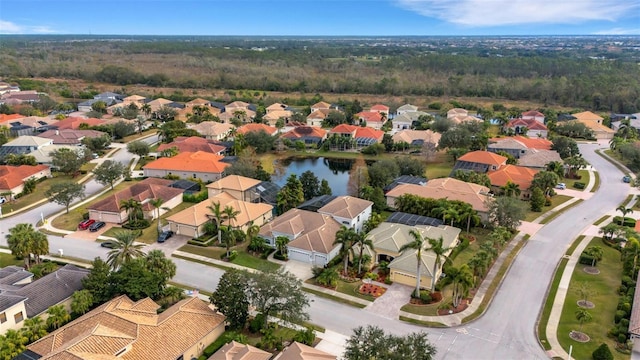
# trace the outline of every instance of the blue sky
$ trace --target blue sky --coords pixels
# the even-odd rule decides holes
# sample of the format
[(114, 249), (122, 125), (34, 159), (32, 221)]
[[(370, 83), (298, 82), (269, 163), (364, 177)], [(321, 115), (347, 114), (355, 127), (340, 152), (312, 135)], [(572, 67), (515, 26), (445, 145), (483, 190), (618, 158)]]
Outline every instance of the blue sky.
[(374, 35), (591, 35), (595, 34), (616, 35), (640, 35), (640, 0), (199, 0), (117, 0), (103, 1), (81, 0), (0, 0), (0, 34), (107, 34), (130, 35)]

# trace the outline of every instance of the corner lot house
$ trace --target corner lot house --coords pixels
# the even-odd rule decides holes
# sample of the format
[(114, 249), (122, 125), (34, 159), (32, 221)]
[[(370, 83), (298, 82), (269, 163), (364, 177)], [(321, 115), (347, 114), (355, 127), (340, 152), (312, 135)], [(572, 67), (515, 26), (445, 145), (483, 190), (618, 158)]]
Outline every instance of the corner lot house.
[(586, 112), (575, 113), (571, 115), (576, 119), (575, 121), (582, 123), (593, 131), (594, 135), (597, 140), (608, 140), (612, 139), (615, 134), (615, 130), (611, 129), (603, 124), (603, 118), (598, 115), (593, 113), (589, 111), (584, 111)]
[(112, 223), (120, 224), (127, 221), (127, 212), (121, 208), (122, 202), (127, 200), (134, 199), (142, 204), (142, 208), (145, 219), (156, 219), (156, 209), (151, 205), (150, 201), (154, 199), (163, 199), (164, 201), (160, 208), (160, 216), (166, 212), (163, 208), (171, 209), (182, 203), (182, 196), (183, 190), (168, 186), (175, 182), (171, 180), (152, 178), (148, 178), (137, 183), (117, 193), (97, 202), (87, 206), (90, 219)]
[[(400, 252), (400, 248), (413, 240), (410, 231), (415, 230), (419, 232), (423, 238), (442, 239), (444, 248), (452, 248), (457, 245), (460, 229), (446, 225), (434, 226), (419, 225), (413, 226), (401, 224), (383, 222), (367, 235), (367, 239), (371, 240), (374, 246), (373, 252), (367, 247), (364, 252), (370, 255), (376, 265), (381, 261), (389, 261), (390, 276), (392, 281), (415, 287), (417, 272), (417, 265), (416, 250), (410, 249)], [(427, 241), (421, 257), (421, 271), (420, 280), (421, 286), (430, 290), (432, 278), (439, 278), (442, 272), (442, 266), (438, 266), (434, 274), (435, 255), (427, 250), (429, 246)]]
[(164, 177), (168, 175), (173, 175), (178, 176), (183, 179), (196, 178), (206, 182), (218, 180), (223, 176), (224, 169), (231, 165), (220, 161), (223, 157), (219, 155), (201, 151), (195, 152), (187, 152), (181, 153), (173, 157), (160, 158), (147, 164), (143, 168), (145, 177)]
[(34, 166), (28, 165), (13, 166), (7, 165), (0, 165), (0, 193), (6, 193), (10, 192), (15, 195), (20, 194), (23, 190), (25, 181), (31, 178), (40, 179), (44, 177), (52, 177), (51, 172), (49, 167), (44, 165), (38, 165)]
[(23, 320), (42, 314), (52, 305), (63, 304), (68, 310), (71, 302), (70, 298), (74, 292), (82, 289), (82, 280), (90, 271), (68, 264), (58, 270), (32, 282), (33, 274), (16, 266), (7, 267), (0, 269), (0, 335), (9, 329), (17, 329), (23, 326)]
[(205, 347), (217, 339), (224, 331), (225, 316), (213, 310), (203, 301), (196, 297), (182, 300), (158, 315), (160, 306), (148, 298), (135, 302), (123, 295), (104, 304), (28, 346), (26, 352), (18, 359), (118, 359), (127, 360), (148, 359), (161, 360), (194, 359), (201, 355)]
[(280, 236), (287, 237), (290, 241), (288, 245), (288, 255), (289, 259), (299, 261), (316, 266), (324, 266), (339, 253), (340, 246), (333, 244), (336, 233), (342, 225), (331, 216), (309, 211), (297, 209), (291, 209), (262, 227), (259, 234), (269, 246), (275, 247), (275, 239)]

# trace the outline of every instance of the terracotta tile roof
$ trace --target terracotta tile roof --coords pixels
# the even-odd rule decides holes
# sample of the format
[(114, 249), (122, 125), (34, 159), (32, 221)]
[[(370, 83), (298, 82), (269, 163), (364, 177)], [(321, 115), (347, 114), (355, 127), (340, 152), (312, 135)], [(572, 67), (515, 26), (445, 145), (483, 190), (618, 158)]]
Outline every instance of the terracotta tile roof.
[(309, 211), (297, 209), (291, 209), (262, 227), (259, 234), (264, 237), (271, 238), (275, 237), (274, 233), (277, 234), (286, 234), (295, 239), (290, 242), (288, 246), (328, 254), (335, 247), (333, 244), (336, 232), (340, 229), (341, 225), (335, 220), (331, 216)]
[(261, 183), (261, 181), (251, 178), (241, 176), (237, 175), (229, 175), (207, 185), (206, 187), (210, 189), (214, 189), (222, 191), (229, 190), (241, 191), (245, 191)]
[(325, 352), (306, 345), (296, 342), (294, 342), (282, 351), (281, 355), (278, 358), (278, 360), (334, 360), (338, 358), (334, 355), (332, 355)]
[(237, 133), (240, 134), (246, 134), (250, 132), (263, 131), (270, 135), (276, 134), (277, 130), (277, 129), (268, 125), (264, 124), (254, 123), (250, 123), (242, 126), (237, 129)]
[(249, 345), (242, 344), (234, 341), (231, 341), (222, 347), (207, 360), (268, 360), (274, 355)]
[(182, 153), (185, 152), (190, 152), (194, 153), (200, 151), (215, 154), (219, 154), (227, 149), (223, 146), (215, 144), (208, 140), (197, 136), (193, 136), (191, 137), (177, 137), (173, 142), (165, 144), (161, 144), (158, 148), (158, 152), (175, 147)]
[(381, 104), (374, 104), (370, 109), (371, 111), (384, 112), (389, 112), (389, 107), (385, 105)]
[(135, 102), (145, 100), (146, 98), (142, 96), (138, 95), (133, 95), (123, 98), (123, 102)]
[(541, 168), (545, 167), (549, 163), (555, 161), (562, 163), (563, 162), (560, 156), (557, 151), (551, 150), (546, 150), (530, 149), (518, 159), (518, 165), (526, 167), (530, 167)]
[(339, 124), (330, 130), (330, 133), (351, 134), (355, 135), (357, 129), (361, 127), (353, 125), (345, 124)]
[(345, 124), (341, 124), (330, 130), (330, 134), (336, 133), (341, 134), (351, 134), (355, 138), (368, 138), (380, 140), (384, 137), (384, 132), (380, 130), (376, 130), (372, 128)]
[(190, 127), (191, 129), (195, 130), (199, 133), (204, 136), (216, 136), (229, 133), (236, 127), (231, 124), (220, 123), (213, 121), (205, 121)]
[(430, 179), (425, 186), (410, 184), (401, 184), (388, 192), (385, 196), (396, 198), (405, 194), (411, 194), (426, 198), (456, 200), (462, 201), (472, 205), (473, 209), (482, 212), (487, 212), (488, 208), (486, 202), (491, 198), (487, 195), (491, 189), (477, 184), (469, 183), (452, 178)]
[[(208, 305), (198, 298), (189, 298), (181, 301), (159, 315), (155, 312), (161, 307), (156, 304), (151, 308), (147, 305), (140, 307), (126, 296), (120, 296), (86, 314), (30, 345), (27, 349), (48, 360), (87, 359), (158, 360), (164, 359), (175, 360), (213, 331), (224, 325), (225, 317), (211, 309)], [(129, 349), (118, 355), (125, 348)], [(140, 302), (148, 303), (146, 299)]]
[(324, 120), (328, 115), (331, 111), (332, 110), (326, 109), (319, 109), (315, 111), (314, 111), (306, 117), (308, 118), (306, 119), (319, 119)]
[(453, 108), (447, 111), (447, 117), (450, 118), (457, 116), (467, 116), (469, 112), (468, 111), (468, 110), (460, 108)]
[(207, 105), (211, 102), (208, 100), (200, 98), (197, 98), (185, 103), (186, 106), (191, 107), (198, 105)]
[(162, 198), (165, 202), (183, 193), (182, 189), (173, 188), (168, 186), (175, 181), (156, 178), (147, 178), (117, 193), (97, 202), (87, 206), (87, 210), (94, 210), (99, 211), (120, 213), (122, 211), (120, 208), (122, 201), (134, 199), (143, 204), (143, 210), (148, 211), (154, 210), (148, 200)]
[(291, 111), (287, 110), (272, 110), (263, 116), (263, 119), (272, 121), (276, 121), (281, 118), (286, 119), (290, 118), (293, 114)]
[(582, 112), (571, 114), (574, 117), (578, 120), (583, 121), (589, 121), (600, 122), (604, 119), (603, 118), (596, 114), (590, 111), (584, 111), (586, 112)]
[(524, 117), (544, 117), (544, 114), (538, 111), (534, 110), (530, 110), (530, 111), (523, 112), (522, 115)]
[(521, 191), (528, 190), (534, 177), (534, 175), (539, 171), (529, 168), (510, 164), (499, 168), (499, 169), (488, 173), (488, 176), (491, 181), (491, 185), (499, 187), (505, 186), (509, 181), (518, 185)]
[(65, 129), (60, 130), (49, 130), (42, 133), (37, 136), (54, 140), (54, 144), (80, 144), (83, 138), (96, 138), (101, 137), (108, 134), (103, 132), (94, 130), (85, 130)]
[[(220, 203), (221, 210), (228, 206), (239, 212), (236, 216), (236, 219), (231, 221), (232, 227), (241, 227), (252, 221), (254, 221), (262, 217), (266, 214), (271, 214), (273, 210), (273, 206), (265, 203), (253, 203), (239, 200), (230, 196), (226, 193), (222, 193), (201, 202), (167, 218), (167, 221), (183, 224), (196, 227), (201, 225), (212, 219), (212, 214), (208, 207), (215, 203)], [(228, 225), (227, 220), (224, 225)]]
[(493, 148), (497, 147), (505, 149), (513, 148), (514, 149), (529, 149), (546, 150), (550, 150), (553, 144), (550, 140), (541, 138), (529, 138), (521, 136), (514, 136), (512, 137), (493, 138), (489, 140), (489, 146)]
[(365, 210), (373, 205), (373, 202), (355, 197), (349, 196), (339, 196), (318, 210), (319, 213), (345, 218), (354, 219)]
[(545, 125), (538, 121), (534, 119), (528, 119), (516, 118), (518, 119), (513, 119), (509, 121), (509, 123), (504, 127), (510, 128), (514, 128), (517, 126), (525, 126), (530, 130), (548, 130), (548, 129)]
[(61, 120), (51, 125), (56, 126), (59, 130), (66, 129), (79, 129), (80, 125), (84, 123), (90, 126), (98, 126), (104, 124), (105, 120), (93, 118), (70, 117), (65, 119)]
[(267, 113), (269, 113), (275, 111), (281, 111), (287, 108), (288, 106), (284, 104), (280, 103), (275, 103), (273, 104), (272, 104), (266, 108)]
[(24, 115), (16, 114), (8, 114), (10, 115), (4, 114), (0, 114), (0, 124), (3, 123), (7, 123), (12, 122), (16, 120), (21, 119), (25, 117)]
[(223, 173), (224, 169), (231, 165), (220, 161), (223, 157), (223, 156), (201, 151), (195, 152), (184, 152), (172, 157), (160, 158), (144, 166), (143, 169), (169, 170), (178, 171), (200, 172), (217, 173)]
[(458, 158), (458, 161), (464, 161), (473, 163), (477, 163), (489, 165), (500, 166), (506, 164), (507, 157), (502, 156), (491, 152), (479, 150), (477, 151), (469, 152)]
[(309, 126), (301, 126), (295, 127), (293, 129), (282, 135), (282, 137), (290, 139), (298, 139), (308, 137), (314, 137), (322, 139), (326, 138), (327, 131), (321, 128)]
[(174, 101), (162, 98), (158, 98), (145, 103), (150, 106), (152, 111), (154, 112), (159, 110), (164, 106), (168, 105), (174, 102)]
[(354, 115), (357, 116), (360, 120), (364, 120), (368, 123), (373, 122), (371, 123), (378, 122), (382, 122), (382, 117), (380, 113), (376, 111), (363, 111), (356, 114)]
[(332, 105), (326, 102), (321, 101), (311, 106), (310, 108), (315, 109), (330, 109)]
[(5, 191), (9, 191), (22, 184), (24, 180), (44, 170), (50, 169), (45, 165), (38, 165), (34, 166), (26, 165), (15, 166), (5, 165), (0, 165), (0, 190)]
[[(50, 125), (55, 126), (60, 121), (48, 117), (30, 116), (28, 117), (24, 117), (21, 119), (14, 120), (18, 122), (22, 125), (27, 126), (34, 128), (39, 128), (45, 125)], [(3, 124), (6, 126), (10, 125), (10, 123)], [(10, 121), (13, 122), (15, 121)]]
[(447, 118), (456, 124), (460, 124), (464, 122), (482, 122), (483, 120), (472, 116), (466, 115), (454, 115)]
[(392, 135), (392, 140), (395, 142), (405, 142), (409, 144), (417, 140), (421, 140), (428, 143), (434, 143), (437, 147), (442, 134), (434, 132), (430, 130), (402, 130)]

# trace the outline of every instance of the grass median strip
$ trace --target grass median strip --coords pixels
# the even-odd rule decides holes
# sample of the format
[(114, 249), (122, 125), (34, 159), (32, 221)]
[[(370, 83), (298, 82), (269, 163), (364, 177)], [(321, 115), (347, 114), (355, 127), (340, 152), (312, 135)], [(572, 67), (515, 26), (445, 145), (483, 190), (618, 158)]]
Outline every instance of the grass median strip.
[(226, 271), (227, 270), (231, 269), (232, 268), (213, 263), (200, 260), (189, 257), (178, 255), (173, 254), (171, 257), (187, 261), (198, 263), (204, 265), (218, 268)]
[[(559, 283), (561, 279), (568, 260), (569, 259), (561, 259), (558, 266), (557, 266), (555, 274), (547, 294), (547, 297), (542, 310), (538, 323), (537, 332), (539, 341), (545, 350), (552, 350), (546, 335), (546, 330), (549, 318), (557, 292)], [(573, 244), (577, 244), (581, 241), (577, 240)]]
[(309, 288), (303, 287), (304, 291), (315, 295), (321, 297), (337, 302), (341, 303), (362, 309), (366, 307), (366, 305), (365, 305), (348, 300), (342, 298)]
[(562, 214), (572, 208), (584, 201), (583, 199), (580, 199), (559, 210), (552, 213), (541, 221), (540, 224), (547, 224), (558, 216)]
[(410, 317), (400, 316), (398, 320), (402, 321), (415, 324), (433, 328), (446, 328), (447, 326), (439, 322), (423, 321), (411, 318)]

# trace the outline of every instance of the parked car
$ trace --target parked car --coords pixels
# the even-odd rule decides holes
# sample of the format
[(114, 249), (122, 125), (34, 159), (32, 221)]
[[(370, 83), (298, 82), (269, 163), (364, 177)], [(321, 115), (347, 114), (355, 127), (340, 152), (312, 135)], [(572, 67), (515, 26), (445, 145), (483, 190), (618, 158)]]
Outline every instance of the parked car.
[(158, 242), (161, 243), (165, 242), (167, 239), (171, 238), (174, 234), (174, 232), (170, 230), (168, 231), (163, 231), (158, 237)]
[(103, 241), (105, 242), (101, 242), (100, 245), (102, 247), (112, 249), (116, 246), (115, 245), (113, 242), (109, 241)]
[(562, 190), (566, 189), (566, 184), (564, 183), (559, 183), (556, 185), (556, 189), (562, 189)]
[(623, 180), (624, 183), (630, 183), (631, 181), (631, 177), (629, 175), (625, 175), (622, 180)]
[(0, 197), (0, 204), (2, 204), (8, 201), (7, 200), (5, 197), (4, 197)]
[(86, 219), (88, 220), (85, 220), (80, 223), (79, 223), (78, 227), (80, 230), (84, 230), (88, 229), (91, 225), (95, 223), (95, 220), (91, 219)]
[(89, 231), (94, 232), (98, 231), (100, 229), (106, 225), (106, 223), (104, 222), (96, 222), (89, 226)]

